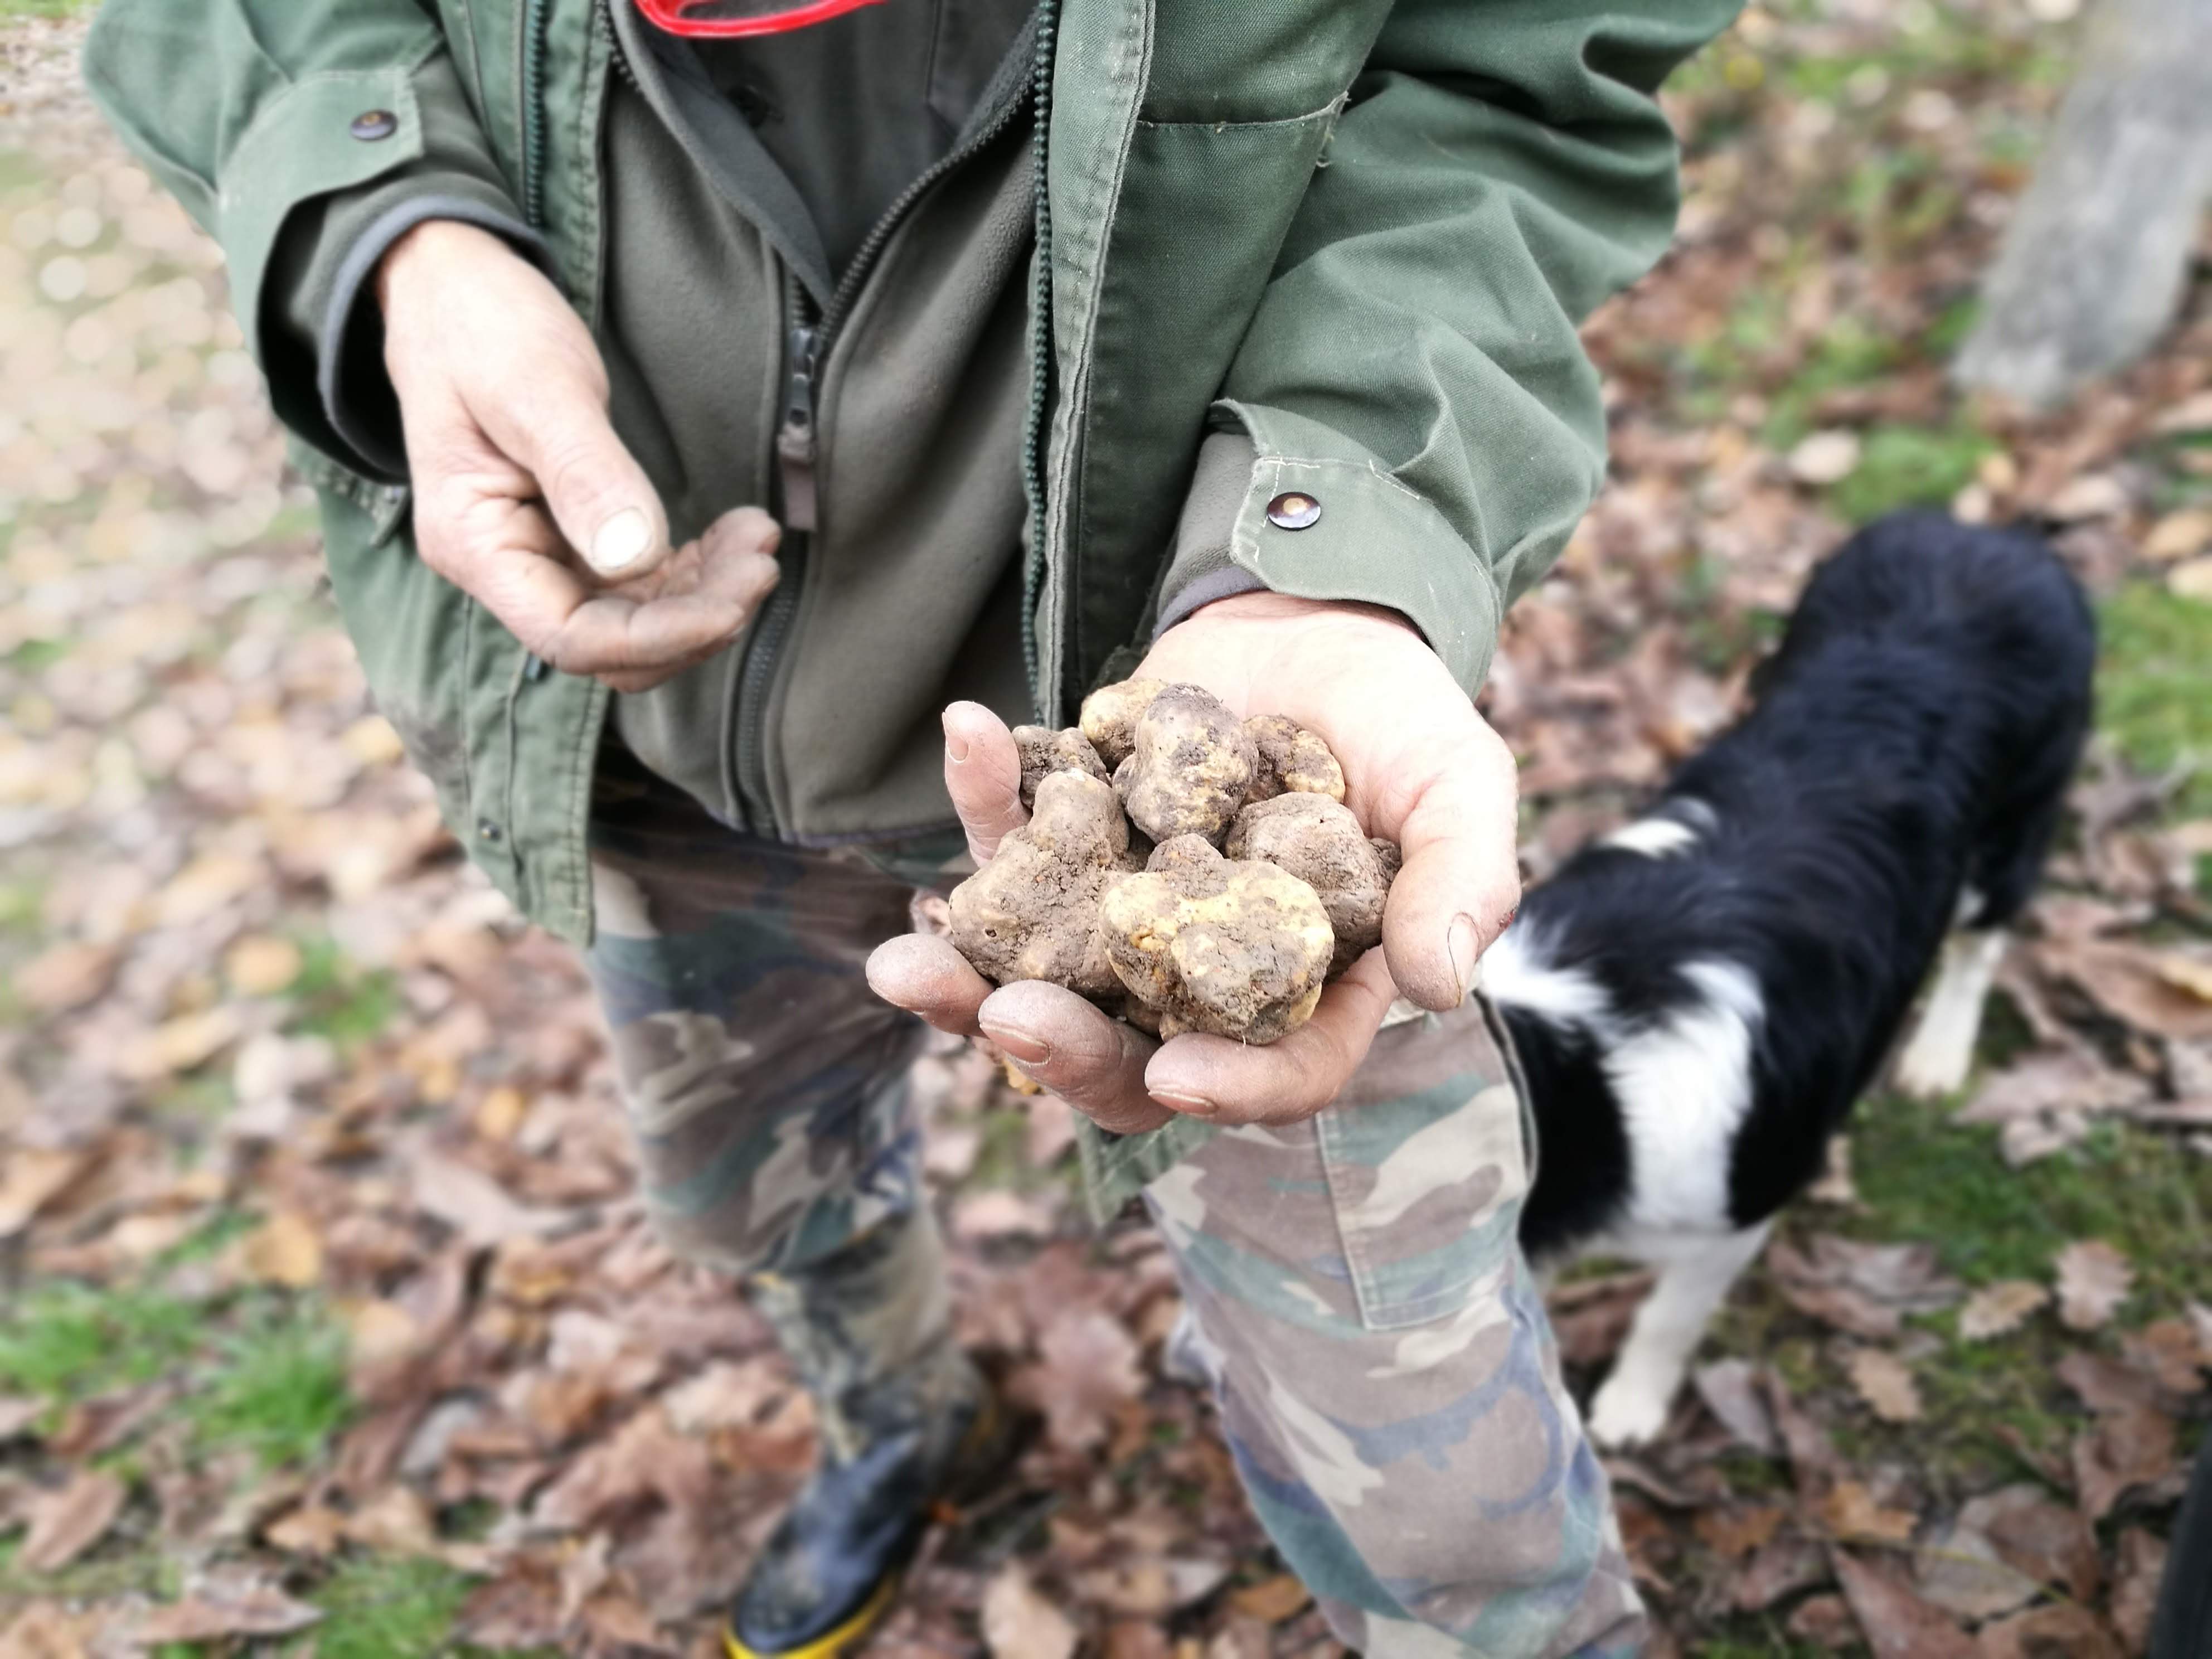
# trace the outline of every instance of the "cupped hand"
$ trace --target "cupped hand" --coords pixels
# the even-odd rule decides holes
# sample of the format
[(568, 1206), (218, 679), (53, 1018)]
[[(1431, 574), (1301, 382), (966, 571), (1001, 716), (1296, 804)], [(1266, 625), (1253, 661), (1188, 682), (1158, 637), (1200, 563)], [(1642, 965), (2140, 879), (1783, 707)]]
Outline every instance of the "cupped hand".
[(386, 325), (385, 361), (399, 402), (411, 483), (416, 547), (428, 565), (483, 604), (529, 651), (552, 666), (629, 691), (643, 690), (720, 649), (738, 634), (777, 579), (778, 526), (764, 512), (744, 507), (722, 515), (697, 539), (673, 549), (658, 492), (610, 425), (608, 373), (587, 330), (551, 283), (495, 236), (460, 222), (431, 220), (407, 233), (382, 258), (376, 283)]
[[(1396, 997), (1441, 1012), (1464, 1001), (1480, 957), (1510, 921), (1519, 899), (1513, 757), (1418, 634), (1395, 614), (1375, 608), (1252, 592), (1207, 605), (1160, 638), (1135, 675), (1205, 686), (1241, 715), (1281, 713), (1322, 736), (1346, 775), (1346, 803), (1369, 833), (1398, 842), (1405, 857), (1385, 909), (1383, 942), (1326, 989), (1310, 1022), (1265, 1048), (1197, 1033), (1158, 1043), (1063, 988), (1034, 981), (994, 988), (943, 939), (908, 935), (879, 946), (867, 965), (876, 991), (947, 1032), (988, 1036), (1028, 1074), (1114, 1132), (1157, 1127), (1176, 1111), (1226, 1123), (1295, 1121), (1327, 1106), (1353, 1073)], [(1006, 726), (981, 706), (963, 702), (945, 711), (946, 781), (979, 862), (1026, 818), (1018, 801), (1019, 762)]]

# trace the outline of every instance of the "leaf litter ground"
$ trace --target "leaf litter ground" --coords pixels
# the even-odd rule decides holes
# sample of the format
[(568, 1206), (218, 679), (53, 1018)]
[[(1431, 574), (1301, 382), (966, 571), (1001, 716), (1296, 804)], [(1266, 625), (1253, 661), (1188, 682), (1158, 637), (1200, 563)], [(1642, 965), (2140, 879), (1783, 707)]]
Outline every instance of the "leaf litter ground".
[[(39, 14), (0, 26), (0, 1652), (713, 1653), (713, 1615), (811, 1458), (811, 1417), (757, 1324), (720, 1285), (670, 1260), (642, 1230), (597, 1017), (575, 964), (471, 876), (373, 709), (319, 584), (312, 514), (224, 304), (220, 260), (93, 120), (72, 76), (82, 25)], [(2100, 602), (2106, 641), (2100, 736), (2066, 842), (1996, 1000), (1976, 1080), (1960, 1101), (1869, 1100), (1832, 1169), (1720, 1319), (1662, 1445), (1613, 1464), (1625, 1528), (1668, 1651), (1706, 1656), (2140, 1652), (2212, 1343), (2212, 293), (2203, 281), (2153, 362), (2043, 420), (1960, 403), (1941, 371), (2057, 92), (2074, 27), (2064, 4), (1869, 3), (1751, 11), (1668, 95), (1689, 149), (1682, 237), (1658, 273), (1589, 324), (1614, 428), (1612, 481), (1557, 571), (1513, 613), (1486, 702), (1524, 760), (1526, 862), (1540, 878), (1729, 717), (1810, 565), (1856, 520), (1911, 501), (2045, 522)], [(1066, 1109), (1009, 1091), (981, 1056), (940, 1049), (917, 1070), (966, 1334), (1040, 1415), (1016, 1478), (941, 1528), (875, 1652), (1229, 1659), (1334, 1651), (1244, 1507), (1207, 1407), (1160, 1365), (1178, 1301), (1164, 1255), (1139, 1223), (1091, 1237), (1073, 1202)], [(1595, 1267), (1559, 1287), (1553, 1308), (1571, 1376), (1595, 1379), (1648, 1280)]]

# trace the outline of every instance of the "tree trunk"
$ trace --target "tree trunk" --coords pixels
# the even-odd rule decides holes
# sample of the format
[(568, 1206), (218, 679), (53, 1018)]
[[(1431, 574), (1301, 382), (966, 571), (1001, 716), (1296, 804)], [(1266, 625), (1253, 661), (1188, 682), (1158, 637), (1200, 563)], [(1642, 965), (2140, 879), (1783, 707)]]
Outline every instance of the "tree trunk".
[(2087, 22), (2081, 64), (2057, 114), (2049, 143), (1984, 285), (1984, 311), (1953, 368), (1961, 386), (2001, 393), (2037, 408), (2059, 404), (2086, 381), (2133, 361), (2148, 349), (2172, 320), (2182, 297), (2202, 210), (2212, 192), (2212, 0), (2106, 0)]

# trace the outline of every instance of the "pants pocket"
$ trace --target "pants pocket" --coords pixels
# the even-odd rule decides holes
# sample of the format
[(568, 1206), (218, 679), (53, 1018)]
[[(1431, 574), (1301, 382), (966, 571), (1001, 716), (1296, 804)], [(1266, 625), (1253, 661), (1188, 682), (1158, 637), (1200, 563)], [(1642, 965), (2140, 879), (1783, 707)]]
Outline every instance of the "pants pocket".
[(1386, 1030), (1351, 1089), (1315, 1121), (1320, 1155), (1347, 1270), (1362, 1322), (1370, 1331), (1403, 1329), (1455, 1314), (1486, 1286), (1500, 1284), (1517, 1248), (1516, 1232), (1531, 1172), (1528, 1117), (1516, 1073), (1505, 1060), (1483, 1008), (1473, 1002), (1454, 1013)]

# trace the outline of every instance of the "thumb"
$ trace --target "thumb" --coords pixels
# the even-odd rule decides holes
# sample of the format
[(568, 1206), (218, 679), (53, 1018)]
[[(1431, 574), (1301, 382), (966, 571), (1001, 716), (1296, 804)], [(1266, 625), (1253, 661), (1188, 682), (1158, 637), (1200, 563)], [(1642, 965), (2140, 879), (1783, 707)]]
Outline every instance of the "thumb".
[(613, 429), (601, 395), (575, 377), (556, 376), (536, 388), (518, 416), (505, 444), (511, 457), (532, 474), (562, 537), (603, 581), (625, 581), (647, 574), (665, 562), (671, 551), (665, 511), (650, 480)]
[(942, 716), (945, 743), (945, 775), (948, 789), (968, 838), (970, 853), (979, 865), (989, 861), (1001, 840), (1027, 821), (1019, 799), (1021, 762), (1009, 729), (994, 712), (978, 702), (961, 702), (948, 705)]
[(1510, 752), (1486, 726), (1477, 720), (1449, 763), (1432, 773), (1398, 826), (1404, 866), (1390, 889), (1384, 915), (1384, 948), (1392, 976), (1408, 999), (1425, 1008), (1444, 1011), (1459, 1006), (1474, 983), (1477, 962), (1510, 921), (1520, 895), (1516, 852), (1516, 774)]

